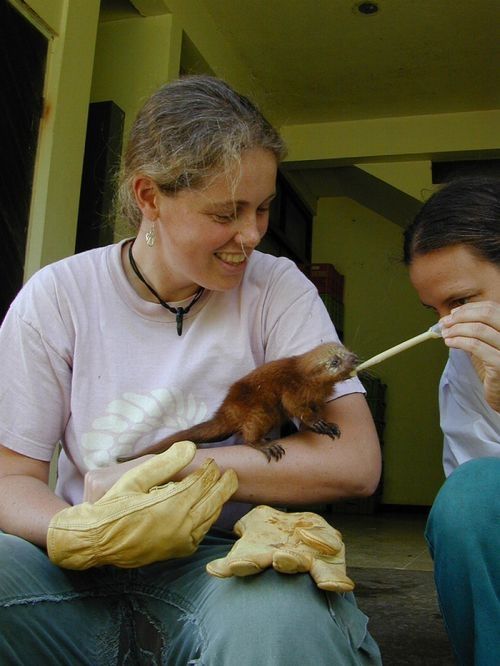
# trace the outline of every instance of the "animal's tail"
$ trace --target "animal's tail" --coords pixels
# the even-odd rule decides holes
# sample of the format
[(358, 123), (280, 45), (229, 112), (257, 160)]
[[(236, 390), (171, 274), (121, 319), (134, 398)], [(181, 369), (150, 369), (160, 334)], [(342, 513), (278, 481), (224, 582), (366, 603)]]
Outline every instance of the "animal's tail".
[(176, 442), (186, 440), (192, 441), (196, 444), (211, 443), (225, 440), (233, 434), (232, 432), (224, 432), (214, 418), (184, 430), (179, 431), (165, 438), (145, 449), (135, 455), (119, 457), (117, 462), (123, 462), (143, 455), (160, 453), (166, 450)]

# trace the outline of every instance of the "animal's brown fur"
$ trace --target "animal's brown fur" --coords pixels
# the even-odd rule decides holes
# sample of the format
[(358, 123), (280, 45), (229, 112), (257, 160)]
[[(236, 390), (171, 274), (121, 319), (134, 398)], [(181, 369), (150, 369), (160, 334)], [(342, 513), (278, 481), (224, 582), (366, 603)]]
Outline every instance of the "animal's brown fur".
[[(279, 459), (284, 453), (282, 446), (264, 441), (264, 437), (272, 428), (281, 424), (288, 418), (297, 418), (306, 426), (317, 433), (326, 434), (333, 438), (340, 436), (340, 430), (336, 424), (320, 420), (319, 413), (335, 383), (348, 378), (358, 362), (357, 357), (342, 345), (331, 342), (321, 345), (303, 354), (272, 361), (257, 368), (236, 382), (230, 387), (224, 400), (211, 419), (187, 429), (173, 434), (138, 454), (159, 453), (167, 449), (176, 441), (189, 440), (198, 444), (222, 441), (237, 432), (246, 444), (262, 451), (268, 459)], [(136, 456), (119, 458), (119, 461), (128, 460)]]

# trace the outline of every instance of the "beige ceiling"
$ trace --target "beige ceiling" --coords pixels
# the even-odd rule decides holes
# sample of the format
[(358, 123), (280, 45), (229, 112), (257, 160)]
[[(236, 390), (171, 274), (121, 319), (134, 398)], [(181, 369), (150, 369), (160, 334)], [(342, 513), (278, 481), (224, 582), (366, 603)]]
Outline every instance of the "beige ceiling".
[[(286, 124), (494, 109), (500, 109), (500, 0), (378, 0), (379, 11), (373, 15), (362, 15), (357, 8), (358, 2), (349, 0), (196, 0), (198, 5), (205, 7), (229, 45), (249, 71), (256, 85), (264, 95), (268, 112), (275, 121)], [(116, 18), (119, 11), (125, 17), (141, 17), (126, 0), (102, 0), (102, 20)]]
[(379, 0), (379, 13), (365, 16), (357, 10), (357, 3), (346, 0), (253, 0), (247, 1), (207, 0), (206, 4), (212, 16), (271, 99), (273, 107), (286, 110), (286, 122), (312, 122), (500, 108), (500, 0)]

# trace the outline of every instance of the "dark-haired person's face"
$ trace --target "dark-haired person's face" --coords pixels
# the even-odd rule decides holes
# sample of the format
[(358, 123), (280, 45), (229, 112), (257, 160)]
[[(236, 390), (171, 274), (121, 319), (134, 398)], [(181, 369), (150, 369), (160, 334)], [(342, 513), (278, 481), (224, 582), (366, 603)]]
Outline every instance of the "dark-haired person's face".
[(409, 268), (410, 279), (418, 294), (423, 305), (436, 311), (440, 318), (446, 315), (454, 308), (468, 302), (479, 301), (492, 301), (500, 303), (500, 267), (486, 260), (479, 257), (465, 245), (453, 245), (424, 254), (415, 256)]

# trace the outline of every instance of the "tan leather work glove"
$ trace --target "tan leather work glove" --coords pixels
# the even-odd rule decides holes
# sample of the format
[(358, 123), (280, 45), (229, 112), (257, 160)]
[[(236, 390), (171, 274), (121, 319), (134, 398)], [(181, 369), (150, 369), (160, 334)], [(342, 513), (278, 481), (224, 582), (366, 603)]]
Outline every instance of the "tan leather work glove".
[(62, 567), (70, 569), (82, 569), (109, 564), (125, 568), (139, 567), (154, 562), (192, 554), (210, 527), (219, 515), (223, 505), (238, 488), (236, 472), (228, 469), (222, 476), (214, 461), (210, 458), (197, 470), (179, 482), (168, 481), (193, 460), (197, 447), (193, 442), (183, 441), (174, 444), (165, 452), (128, 471), (94, 505), (86, 502), (62, 510), (53, 517), (48, 528), (47, 549), (51, 561)]
[(279, 572), (292, 574), (308, 571), (320, 589), (338, 592), (350, 591), (355, 588), (353, 581), (346, 575), (345, 550), (341, 533), (330, 525), (320, 516), (311, 512), (286, 513), (264, 505), (254, 508), (234, 525), (234, 532), (240, 537), (226, 557), (215, 560), (207, 564), (207, 571), (212, 575), (223, 578), (233, 576), (245, 576), (258, 573), (271, 566)]

